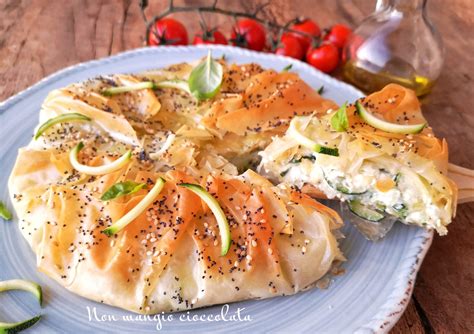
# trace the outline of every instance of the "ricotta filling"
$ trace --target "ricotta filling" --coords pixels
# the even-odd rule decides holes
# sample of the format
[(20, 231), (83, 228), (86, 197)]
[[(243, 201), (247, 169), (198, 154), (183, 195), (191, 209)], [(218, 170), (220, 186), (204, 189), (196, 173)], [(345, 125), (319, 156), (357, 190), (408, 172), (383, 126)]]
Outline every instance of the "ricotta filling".
[[(279, 167), (280, 181), (302, 187), (306, 182), (320, 189), (329, 199), (338, 198), (342, 201), (348, 201), (357, 199), (364, 205), (399, 218), (403, 223), (434, 227), (441, 225), (443, 221), (450, 221), (447, 212), (433, 203), (433, 199), (428, 189), (419, 176), (404, 166), (397, 166), (381, 168), (376, 162), (365, 160), (357, 171), (349, 173), (336, 163), (315, 163), (311, 160), (319, 160), (320, 154), (310, 153), (311, 158), (293, 159)], [(393, 180), (393, 187), (384, 191), (377, 189), (377, 183), (388, 179)], [(262, 161), (262, 165), (271, 169), (278, 168), (276, 164), (268, 164)], [(265, 170), (273, 174), (273, 170)], [(323, 161), (327, 162), (325, 156)]]

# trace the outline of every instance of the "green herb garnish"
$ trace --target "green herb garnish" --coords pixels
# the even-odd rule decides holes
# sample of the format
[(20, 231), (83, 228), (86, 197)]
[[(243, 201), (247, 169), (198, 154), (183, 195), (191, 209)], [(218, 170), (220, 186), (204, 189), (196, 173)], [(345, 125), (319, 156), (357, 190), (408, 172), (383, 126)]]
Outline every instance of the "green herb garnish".
[(211, 57), (211, 52), (209, 51), (207, 58), (201, 63), (193, 69), (187, 82), (183, 80), (167, 80), (156, 83), (151, 81), (147, 81), (125, 86), (111, 87), (102, 91), (103, 96), (112, 96), (118, 94), (144, 89), (173, 88), (182, 90), (192, 94), (199, 100), (204, 100), (214, 97), (219, 92), (223, 78), (223, 70), (222, 65)]
[(223, 78), (223, 69), (220, 63), (214, 60), (211, 56), (210, 50), (207, 57), (204, 61), (194, 68), (190, 75), (188, 82), (189, 88), (192, 94), (199, 100), (203, 100), (211, 98), (215, 96), (219, 92)]
[(123, 182), (120, 182), (113, 185), (102, 195), (101, 200), (106, 201), (114, 199), (123, 196), (132, 194), (138, 191), (147, 187), (147, 183), (139, 183), (132, 181), (127, 181)]
[(324, 85), (323, 85), (317, 90), (318, 94), (322, 95), (321, 94), (324, 92), (325, 88)]
[(0, 217), (7, 221), (12, 219), (12, 215), (11, 213), (6, 207), (4, 203), (0, 202)]
[(344, 103), (338, 110), (331, 118), (331, 125), (334, 130), (338, 132), (343, 132), (347, 130), (349, 123), (346, 111), (347, 103)]
[(282, 72), (287, 72), (292, 69), (293, 64), (290, 64), (286, 66), (282, 69)]

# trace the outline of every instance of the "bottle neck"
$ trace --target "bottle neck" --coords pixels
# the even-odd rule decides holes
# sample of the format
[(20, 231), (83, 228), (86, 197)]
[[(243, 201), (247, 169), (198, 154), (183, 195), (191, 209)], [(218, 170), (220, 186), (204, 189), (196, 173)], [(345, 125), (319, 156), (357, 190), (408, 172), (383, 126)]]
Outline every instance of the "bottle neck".
[(377, 0), (376, 7), (376, 11), (391, 9), (394, 9), (398, 11), (407, 13), (412, 12), (410, 13), (419, 12), (423, 12), (426, 7), (427, 0)]

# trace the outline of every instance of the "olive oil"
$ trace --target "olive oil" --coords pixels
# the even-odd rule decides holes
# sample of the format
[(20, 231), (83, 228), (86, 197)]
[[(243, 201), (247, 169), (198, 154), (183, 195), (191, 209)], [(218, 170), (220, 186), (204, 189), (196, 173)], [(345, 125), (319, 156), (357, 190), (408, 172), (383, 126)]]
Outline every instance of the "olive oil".
[(415, 91), (417, 96), (423, 96), (431, 92), (434, 82), (426, 77), (412, 73), (410, 73), (406, 76), (396, 75), (385, 70), (381, 69), (376, 72), (370, 71), (361, 66), (357, 66), (354, 61), (348, 61), (344, 66), (342, 72), (344, 79), (362, 90), (366, 93), (371, 93), (379, 90), (390, 83), (394, 83), (399, 84)]
[(345, 46), (342, 55), (346, 65), (341, 69), (344, 79), (368, 93), (379, 90), (389, 83), (394, 83), (402, 85), (415, 91), (418, 96), (424, 96), (430, 92), (441, 72), (444, 59), (444, 51), (441, 37), (429, 20), (426, 9), (427, 0), (377, 0), (375, 11), (365, 19), (361, 23), (352, 33)]

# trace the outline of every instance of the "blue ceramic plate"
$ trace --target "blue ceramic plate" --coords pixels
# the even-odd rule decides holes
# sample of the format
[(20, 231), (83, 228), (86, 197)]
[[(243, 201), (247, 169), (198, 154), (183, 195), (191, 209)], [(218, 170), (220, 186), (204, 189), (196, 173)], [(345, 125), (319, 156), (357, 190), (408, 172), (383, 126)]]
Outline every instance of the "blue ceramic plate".
[[(171, 315), (163, 315), (147, 318), (137, 318), (131, 313), (76, 296), (36, 270), (34, 255), (20, 233), (15, 220), (3, 223), (0, 218), (0, 280), (16, 278), (31, 279), (41, 284), (45, 293), (45, 305), (41, 310), (32, 296), (22, 292), (9, 292), (0, 295), (0, 321), (18, 321), (40, 313), (45, 316), (30, 332), (40, 333), (127, 332), (153, 333), (159, 330), (166, 332), (282, 332), (361, 333), (386, 332), (396, 323), (409, 301), (417, 271), (431, 243), (432, 233), (419, 229), (398, 224), (383, 241), (375, 243), (367, 241), (349, 224), (343, 230), (346, 237), (341, 243), (341, 248), (348, 260), (344, 265), (346, 273), (332, 279), (328, 289), (322, 290), (316, 288), (293, 296), (215, 306)], [(0, 104), (0, 200), (8, 203), (7, 181), (19, 148), (27, 144), (31, 139), (34, 127), (38, 121), (38, 112), (43, 100), (51, 90), (98, 75), (125, 72), (137, 72), (181, 62), (195, 60), (206, 55), (207, 47), (159, 47), (134, 50), (107, 58), (77, 65), (53, 74), (30, 88)], [(321, 73), (301, 62), (275, 55), (252, 52), (237, 48), (220, 46), (213, 48), (213, 55), (217, 57), (225, 54), (229, 62), (243, 63), (256, 62), (265, 67), (280, 70), (291, 63), (294, 71), (315, 88), (325, 85), (325, 95), (340, 104), (360, 97), (362, 93), (350, 86)]]

